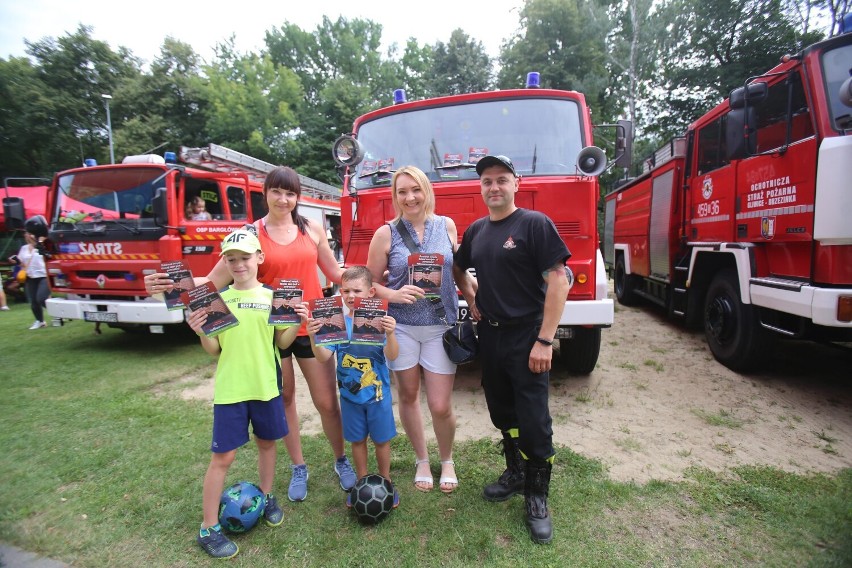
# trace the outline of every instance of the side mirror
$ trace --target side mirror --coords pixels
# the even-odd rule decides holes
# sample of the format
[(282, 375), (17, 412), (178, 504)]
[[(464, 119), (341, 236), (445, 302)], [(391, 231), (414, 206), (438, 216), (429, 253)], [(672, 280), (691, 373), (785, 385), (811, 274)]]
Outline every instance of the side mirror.
[(19, 197), (5, 197), (3, 200), (3, 209), (5, 220), (5, 225), (8, 230), (19, 229), (23, 229), (25, 222), (25, 211), (23, 198)]
[(764, 82), (755, 82), (739, 88), (732, 90), (729, 95), (729, 108), (734, 109), (742, 109), (749, 105), (757, 104), (765, 100), (768, 94), (768, 85)]
[(615, 165), (624, 168), (629, 168), (632, 163), (632, 147), (634, 135), (632, 122), (628, 120), (618, 120), (616, 126), (616, 154), (614, 162)]
[(750, 106), (745, 108), (739, 108), (731, 110), (727, 116), (726, 130), (725, 134), (726, 138), (726, 152), (729, 160), (743, 159), (756, 153), (756, 112), (754, 107)]
[(168, 221), (167, 196), (167, 191), (165, 187), (160, 187), (155, 190), (155, 194), (152, 200), (152, 204), (155, 222), (158, 225), (166, 225)]

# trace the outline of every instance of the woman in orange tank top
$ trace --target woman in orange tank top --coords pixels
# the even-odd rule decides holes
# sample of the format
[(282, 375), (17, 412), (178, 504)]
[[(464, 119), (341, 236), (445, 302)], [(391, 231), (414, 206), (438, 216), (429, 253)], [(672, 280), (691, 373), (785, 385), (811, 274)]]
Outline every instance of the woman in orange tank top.
[[(264, 194), (268, 208), (268, 214), (254, 223), (265, 258), (258, 271), (258, 280), (273, 288), (279, 278), (298, 279), (302, 282), (304, 301), (323, 297), (317, 267), (333, 282), (339, 283), (342, 271), (327, 241), (325, 228), (298, 213), (298, 202), (302, 191), (297, 173), (289, 167), (278, 167), (268, 174), (264, 183)], [(307, 382), (314, 405), (319, 413), (323, 429), (336, 458), (333, 468), (339, 477), (341, 489), (348, 490), (356, 483), (355, 473), (346, 457), (337, 391), (335, 363), (333, 359), (321, 364), (314, 357), (303, 325), (297, 339), (289, 349), (281, 352), (284, 406), (289, 432), (284, 441), (292, 462), (292, 474), (288, 495), (290, 501), (303, 501), (307, 495), (308, 473), (300, 441), (299, 418), (295, 403), (295, 375), (292, 359), (294, 355)], [(232, 280), (221, 259), (206, 277), (220, 289)], [(145, 277), (146, 289), (149, 293), (159, 292), (170, 283), (166, 274), (153, 274)]]

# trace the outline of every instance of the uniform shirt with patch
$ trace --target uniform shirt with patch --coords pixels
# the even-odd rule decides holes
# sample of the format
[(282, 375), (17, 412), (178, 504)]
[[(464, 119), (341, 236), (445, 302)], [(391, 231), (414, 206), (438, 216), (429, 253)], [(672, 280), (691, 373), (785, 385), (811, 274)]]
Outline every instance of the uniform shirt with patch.
[(546, 287), (542, 272), (558, 264), (563, 264), (572, 255), (559, 235), (552, 221), (540, 212), (520, 208), (504, 219), (493, 221), (486, 217), (479, 219), (469, 226), (464, 233), (462, 242), (455, 256), (455, 263), (462, 269), (475, 268), (479, 284), (475, 304), (485, 318), (498, 321), (533, 317), (543, 313)]

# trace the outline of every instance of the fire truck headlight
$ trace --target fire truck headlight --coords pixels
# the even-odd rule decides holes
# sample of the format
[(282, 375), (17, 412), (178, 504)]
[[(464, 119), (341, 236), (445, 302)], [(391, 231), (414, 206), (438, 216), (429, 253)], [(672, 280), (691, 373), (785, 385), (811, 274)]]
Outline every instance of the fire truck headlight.
[(852, 321), (852, 296), (842, 296), (838, 298), (837, 311), (837, 317), (838, 321), (848, 322)]
[(351, 167), (356, 165), (361, 162), (364, 156), (364, 149), (353, 135), (342, 135), (334, 142), (332, 152), (333, 158), (338, 166), (347, 166)]

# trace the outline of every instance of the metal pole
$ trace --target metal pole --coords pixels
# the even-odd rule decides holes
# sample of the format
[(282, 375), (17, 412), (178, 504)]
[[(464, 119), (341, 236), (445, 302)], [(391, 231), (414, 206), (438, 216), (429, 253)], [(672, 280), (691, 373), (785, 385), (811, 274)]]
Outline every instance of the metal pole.
[(110, 158), (110, 163), (113, 164), (115, 163), (112, 133), (111, 123), (110, 108), (109, 102), (112, 96), (107, 94), (103, 94), (101, 95), (105, 102), (109, 142)]

